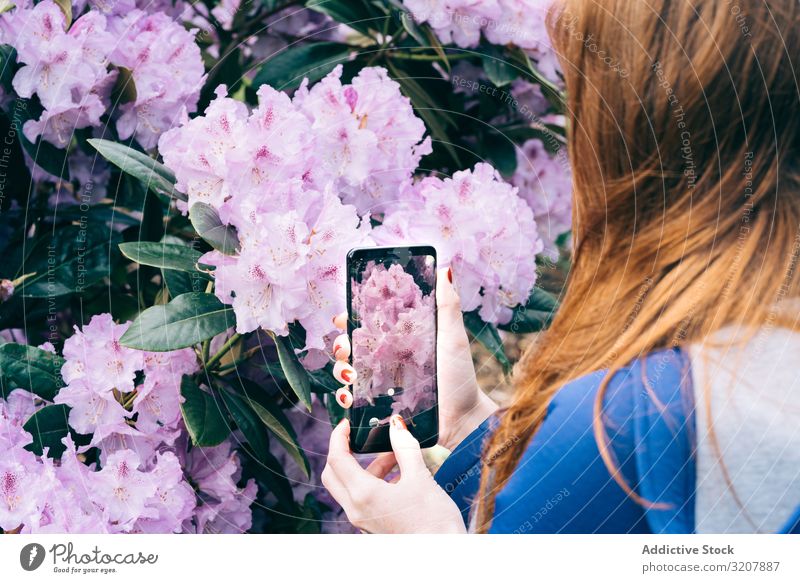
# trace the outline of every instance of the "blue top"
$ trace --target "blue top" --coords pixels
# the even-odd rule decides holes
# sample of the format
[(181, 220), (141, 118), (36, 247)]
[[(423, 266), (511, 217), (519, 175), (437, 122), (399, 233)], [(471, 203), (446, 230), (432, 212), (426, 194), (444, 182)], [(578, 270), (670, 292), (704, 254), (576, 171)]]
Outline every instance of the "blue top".
[[(605, 371), (593, 373), (568, 383), (552, 399), (545, 419), (527, 447), (512, 477), (496, 497), (490, 533), (694, 533), (695, 447), (694, 401), (689, 356), (678, 348), (650, 353), (617, 372), (609, 383), (604, 400), (604, 423), (617, 468), (628, 485), (647, 501), (659, 503), (660, 508), (649, 508), (631, 499), (613, 478), (600, 455), (593, 429), (593, 405)], [(436, 474), (436, 480), (458, 505), (466, 523), (479, 485), (482, 447), (495, 422), (491, 419), (484, 422), (455, 449)], [(800, 533), (800, 512), (799, 508), (781, 531)]]

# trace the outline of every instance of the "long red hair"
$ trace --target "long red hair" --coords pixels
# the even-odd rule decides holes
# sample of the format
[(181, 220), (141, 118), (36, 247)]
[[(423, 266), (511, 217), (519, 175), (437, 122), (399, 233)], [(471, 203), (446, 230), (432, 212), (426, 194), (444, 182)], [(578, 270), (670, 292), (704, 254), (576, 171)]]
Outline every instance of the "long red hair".
[(694, 343), (729, 325), (753, 329), (769, 324), (797, 329), (800, 310), (785, 309), (798, 295), (798, 252), (800, 248), (800, 199), (798, 165), (800, 153), (800, 92), (793, 60), (800, 60), (800, 25), (797, 0), (737, 2), (728, 0), (557, 0), (550, 16), (550, 32), (563, 69), (567, 96), (568, 144), (574, 178), (573, 263), (560, 308), (549, 330), (527, 351), (514, 371), (515, 397), (486, 447), (476, 527), (485, 532), (491, 524), (495, 495), (510, 478), (526, 446), (544, 419), (551, 398), (565, 383), (593, 371), (608, 370), (595, 405), (595, 434), (606, 464), (623, 489), (644, 504), (617, 473), (601, 421), (604, 387), (615, 371), (654, 349)]

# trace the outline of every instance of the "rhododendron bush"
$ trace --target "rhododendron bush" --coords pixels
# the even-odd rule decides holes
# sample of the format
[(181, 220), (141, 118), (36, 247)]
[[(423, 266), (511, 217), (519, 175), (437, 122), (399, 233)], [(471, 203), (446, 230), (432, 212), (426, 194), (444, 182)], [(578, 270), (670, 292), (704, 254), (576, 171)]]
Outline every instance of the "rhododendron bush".
[[(535, 332), (546, 326), (557, 304), (542, 287), (541, 270), (562, 270), (568, 260), (567, 235), (571, 225), (570, 173), (565, 154), (560, 72), (544, 26), (548, 0), (262, 1), (18, 0), (0, 7), (0, 321), (0, 528), (5, 532), (307, 532), (348, 530), (346, 519), (319, 483), (331, 427), (344, 413), (336, 403), (330, 344), (337, 333), (332, 319), (345, 309), (345, 256), (354, 246), (426, 244), (436, 246), (440, 267), (451, 267), (469, 332), (508, 372), (511, 365), (502, 344), (510, 334)], [(409, 274), (375, 267), (357, 291), (365, 322), (378, 311), (369, 288), (388, 278), (404, 309), (380, 313), (397, 329), (366, 329), (353, 345), (373, 359), (373, 374), (429, 378), (435, 346), (418, 346), (420, 335), (404, 335), (434, 307)]]

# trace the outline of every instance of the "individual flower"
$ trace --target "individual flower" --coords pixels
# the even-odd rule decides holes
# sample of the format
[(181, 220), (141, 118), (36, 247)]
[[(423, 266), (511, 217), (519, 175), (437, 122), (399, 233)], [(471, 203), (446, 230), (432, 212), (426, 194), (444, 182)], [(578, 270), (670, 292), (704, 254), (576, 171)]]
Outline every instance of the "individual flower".
[(519, 188), (519, 196), (525, 200), (533, 211), (539, 232), (544, 240), (546, 255), (554, 260), (559, 256), (555, 242), (558, 237), (572, 228), (572, 195), (571, 172), (563, 145), (559, 144), (560, 149), (557, 155), (550, 154), (540, 139), (530, 139), (517, 149), (517, 168), (510, 182)]
[(503, 181), (495, 169), (484, 163), (478, 163), (473, 170), (458, 171), (450, 178), (427, 177), (414, 186), (405, 203), (388, 213), (382, 225), (373, 231), (373, 238), (380, 244), (433, 244), (437, 250), (440, 266), (452, 266), (454, 280), (459, 290), (463, 311), (479, 310), (481, 318), (486, 322), (501, 323), (509, 321), (514, 306), (526, 301), (536, 280), (534, 257), (544, 249), (530, 207), (518, 196), (516, 188)]
[(125, 347), (120, 344), (120, 338), (128, 329), (130, 323), (116, 324), (110, 314), (100, 314), (92, 317), (89, 323), (81, 328), (75, 327), (75, 334), (65, 341), (63, 352), (65, 363), (61, 371), (65, 382), (69, 384), (82, 381), (86, 387), (100, 394), (116, 389), (121, 392), (129, 392), (133, 390), (136, 373), (144, 367), (144, 354), (140, 351)]
[(182, 532), (184, 521), (190, 518), (196, 506), (196, 496), (191, 486), (185, 479), (178, 457), (173, 452), (167, 451), (157, 454), (154, 466), (148, 473), (148, 477), (155, 485), (155, 493), (145, 502), (148, 510), (147, 515), (139, 518), (132, 529), (134, 532), (155, 533)]
[(121, 450), (109, 456), (103, 468), (93, 476), (88, 488), (94, 502), (103, 508), (104, 515), (114, 529), (122, 532), (129, 531), (139, 518), (156, 518), (158, 513), (147, 505), (148, 500), (156, 494), (157, 483), (145, 472), (139, 469), (141, 462), (139, 455), (131, 450)]

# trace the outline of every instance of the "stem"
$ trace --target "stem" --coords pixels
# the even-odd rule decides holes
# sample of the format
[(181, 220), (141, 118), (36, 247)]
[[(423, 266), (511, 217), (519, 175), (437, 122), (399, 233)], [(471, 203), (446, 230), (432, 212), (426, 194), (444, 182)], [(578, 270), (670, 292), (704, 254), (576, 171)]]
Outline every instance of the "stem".
[(232, 371), (236, 369), (243, 364), (253, 356), (260, 348), (260, 346), (256, 346), (248, 350), (244, 353), (243, 357), (225, 366), (220, 368), (217, 372), (222, 375), (227, 374)]
[[(390, 54), (390, 58), (394, 58), (408, 60), (433, 62), (442, 60), (441, 56), (437, 55), (431, 55), (407, 53), (395, 51)], [(458, 53), (460, 54), (447, 55), (447, 60), (457, 60), (476, 57), (476, 55), (469, 53)]]
[(234, 333), (225, 343), (215, 355), (211, 359), (206, 362), (205, 367), (207, 370), (210, 369), (220, 361), (220, 360), (229, 350), (242, 336), (238, 333)]

